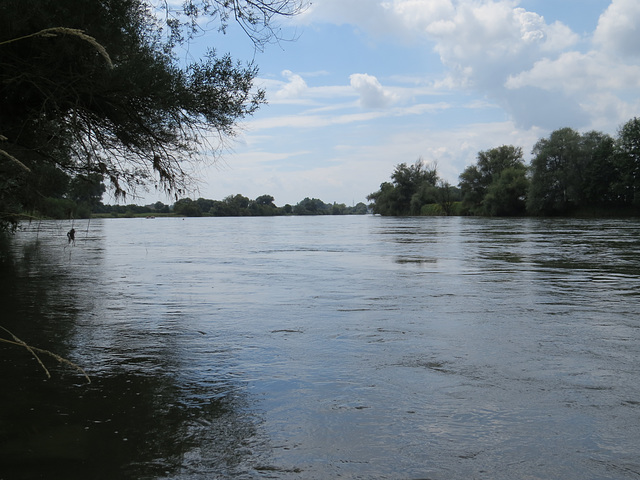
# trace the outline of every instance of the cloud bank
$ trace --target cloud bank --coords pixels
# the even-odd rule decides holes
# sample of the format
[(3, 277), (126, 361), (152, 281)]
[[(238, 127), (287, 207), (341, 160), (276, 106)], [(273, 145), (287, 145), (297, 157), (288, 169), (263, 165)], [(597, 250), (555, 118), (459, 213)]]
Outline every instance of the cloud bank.
[[(640, 3), (636, 0), (613, 0), (600, 17), (595, 31), (583, 38), (560, 21), (549, 22), (540, 14), (525, 10), (517, 0), (389, 0), (385, 1), (359, 0), (324, 0), (313, 4), (300, 21), (307, 24), (318, 23), (348, 24), (371, 35), (407, 40), (424, 45), (425, 51), (435, 51), (446, 70), (446, 76), (440, 79), (439, 87), (477, 92), (502, 107), (521, 128), (552, 129), (567, 125), (578, 127), (595, 127), (611, 122), (620, 122), (638, 107), (638, 100), (625, 95), (629, 88), (638, 88), (640, 50)], [(365, 108), (386, 108), (396, 100), (390, 92), (384, 89), (376, 78), (355, 72), (350, 79), (351, 85), (359, 94), (360, 105)]]

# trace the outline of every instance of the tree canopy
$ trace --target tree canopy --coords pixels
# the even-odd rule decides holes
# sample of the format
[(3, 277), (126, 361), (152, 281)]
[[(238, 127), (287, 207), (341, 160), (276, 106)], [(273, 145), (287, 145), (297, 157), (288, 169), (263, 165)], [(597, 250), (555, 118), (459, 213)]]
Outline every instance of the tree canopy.
[(617, 175), (612, 186), (614, 190), (614, 197), (619, 200), (640, 209), (640, 118), (635, 117), (623, 125), (620, 129), (613, 162), (615, 166)]
[(590, 131), (582, 134), (571, 128), (563, 128), (553, 131), (548, 137), (539, 139), (532, 151), (533, 156), (529, 165), (524, 164), (522, 147), (504, 145), (478, 153), (476, 163), (465, 168), (459, 177), (459, 190), (438, 178), (435, 169), (430, 170), (420, 161), (410, 167), (403, 163), (396, 166), (391, 176), (392, 182), (382, 182), (379, 190), (368, 196), (373, 212), (383, 215), (449, 215), (454, 214), (492, 216), (537, 215), (615, 215), (627, 216), (640, 214), (640, 118), (633, 118), (621, 126), (616, 138), (598, 131)]
[[(530, 184), (527, 201), (527, 212), (536, 215), (547, 215), (570, 214), (580, 209), (599, 207), (599, 208), (618, 209), (632, 206), (632, 195), (628, 196), (623, 193), (633, 186), (633, 180), (624, 180), (623, 168), (629, 157), (624, 154), (621, 147), (622, 137), (616, 142), (611, 136), (594, 131), (581, 134), (570, 128), (564, 128), (552, 132), (548, 138), (540, 139), (534, 147), (530, 170)], [(634, 119), (628, 123), (635, 123)]]
[(382, 215), (420, 215), (425, 205), (438, 205), (446, 214), (450, 214), (450, 207), (458, 191), (438, 178), (438, 166), (426, 164), (422, 159), (418, 159), (412, 166), (402, 163), (398, 164), (391, 175), (392, 182), (385, 182), (380, 185), (380, 190), (367, 196), (367, 200), (371, 201), (371, 207), (374, 213)]
[(525, 207), (524, 201), (528, 184), (525, 177), (526, 169), (524, 162), (522, 148), (509, 145), (504, 145), (499, 147), (478, 153), (476, 164), (467, 167), (460, 176), (460, 184), (463, 206), (468, 213), (475, 215), (516, 215), (524, 213)]
[[(275, 205), (273, 195), (262, 195), (253, 200), (240, 194), (226, 196), (222, 201), (202, 198), (195, 200), (187, 198), (178, 200), (173, 206), (173, 214), (183, 216), (195, 217), (206, 216), (226, 217), (235, 216), (270, 216), (293, 215), (360, 215), (368, 213), (366, 205), (362, 202), (349, 208), (344, 204), (327, 204), (319, 199), (306, 197), (294, 206), (288, 204), (281, 207)], [(143, 213), (151, 213), (159, 208), (155, 206), (153, 210), (148, 209)]]
[(200, 27), (202, 16), (216, 19), (223, 30), (231, 19), (237, 21), (259, 47), (275, 34), (273, 18), (278, 15), (294, 15), (302, 7), (301, 0), (186, 0), (180, 10), (171, 10), (167, 3), (158, 11), (149, 0), (4, 0), (0, 5), (0, 208), (4, 221), (15, 220), (16, 211), (38, 207), (38, 197), (46, 196), (40, 183), (54, 172), (68, 177), (99, 175), (111, 184), (116, 194), (124, 196), (140, 185), (151, 185), (179, 196), (191, 182), (191, 162), (201, 159), (200, 153), (218, 153), (227, 139), (235, 134), (238, 121), (251, 114), (265, 102), (264, 92), (252, 86), (258, 70), (252, 63), (243, 64), (226, 55), (219, 56), (213, 49), (187, 65), (181, 64), (175, 52), (177, 47), (190, 40)]

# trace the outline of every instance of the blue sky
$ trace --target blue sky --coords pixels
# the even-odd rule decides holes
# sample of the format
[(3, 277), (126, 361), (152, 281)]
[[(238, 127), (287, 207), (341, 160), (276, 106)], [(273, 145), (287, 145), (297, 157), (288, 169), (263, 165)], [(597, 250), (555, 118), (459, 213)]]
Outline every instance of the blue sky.
[[(199, 38), (192, 51), (209, 46), (243, 60), (254, 60), (260, 71), (256, 84), (265, 89), (269, 103), (241, 124), (242, 130), (220, 160), (195, 172), (202, 182), (190, 196), (220, 199), (237, 192), (253, 199), (264, 194), (274, 195), (276, 205), (295, 204), (307, 196), (350, 205), (362, 201), (388, 179), (398, 163), (420, 160), (437, 165), (440, 177), (455, 185), (465, 167), (476, 162), (477, 152), (506, 144), (522, 146), (528, 161), (534, 143), (555, 129), (568, 126), (584, 132), (593, 129), (615, 134), (621, 124), (640, 114), (640, 2), (633, 0), (317, 0), (302, 14), (281, 24), (283, 36), (297, 39), (267, 46), (263, 52), (255, 52), (249, 39), (235, 28), (224, 35), (212, 32)], [(146, 201), (167, 201), (166, 197), (145, 196)]]

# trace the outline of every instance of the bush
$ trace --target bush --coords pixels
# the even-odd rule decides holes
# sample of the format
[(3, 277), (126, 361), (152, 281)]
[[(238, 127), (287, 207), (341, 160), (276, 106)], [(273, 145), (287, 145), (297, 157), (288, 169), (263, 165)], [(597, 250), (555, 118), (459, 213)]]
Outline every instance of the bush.
[(430, 203), (432, 204), (427, 204), (422, 206), (420, 211), (420, 215), (425, 216), (443, 216), (446, 214), (440, 204), (434, 203)]

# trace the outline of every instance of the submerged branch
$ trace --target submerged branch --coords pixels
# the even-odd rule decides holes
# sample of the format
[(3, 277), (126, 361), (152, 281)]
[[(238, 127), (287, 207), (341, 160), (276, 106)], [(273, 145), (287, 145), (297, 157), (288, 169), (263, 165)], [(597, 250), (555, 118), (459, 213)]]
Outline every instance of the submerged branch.
[(0, 338), (0, 342), (23, 347), (29, 351), (37, 361), (42, 368), (49, 379), (51, 378), (51, 374), (38, 355), (38, 353), (48, 355), (54, 358), (60, 363), (66, 364), (72, 367), (82, 373), (88, 383), (92, 382), (84, 369), (78, 365), (48, 350), (42, 349), (28, 345), (27, 343), (20, 339), (7, 329), (1, 326), (0, 329), (3, 330), (11, 336), (14, 340), (9, 340), (4, 338)]

